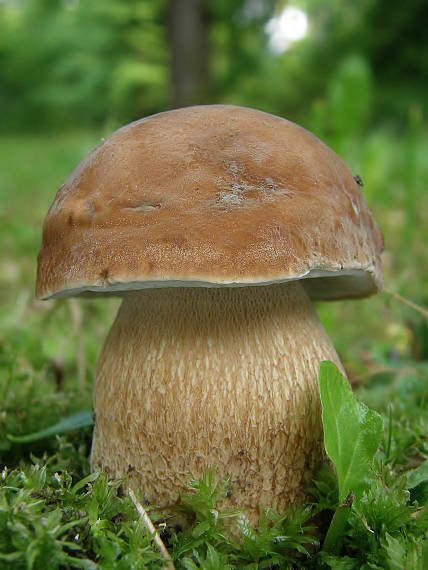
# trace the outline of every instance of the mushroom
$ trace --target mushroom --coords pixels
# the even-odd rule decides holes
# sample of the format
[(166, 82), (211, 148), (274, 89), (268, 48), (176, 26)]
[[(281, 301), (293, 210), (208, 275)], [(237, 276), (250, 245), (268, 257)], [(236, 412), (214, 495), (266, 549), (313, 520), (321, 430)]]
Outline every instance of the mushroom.
[(198, 478), (210, 464), (220, 476), (232, 476), (228, 502), (254, 521), (263, 505), (280, 510), (302, 499), (304, 483), (324, 457), (317, 372), (320, 361), (331, 360), (343, 370), (339, 359), (310, 301), (366, 297), (382, 288), (380, 256), (383, 246), (382, 236), (362, 196), (358, 183), (337, 155), (313, 135), (290, 121), (252, 109), (226, 105), (192, 107), (157, 114), (121, 128), (96, 148), (72, 173), (56, 196), (44, 223), (43, 241), (38, 260), (37, 296), (43, 299), (95, 294), (120, 295), (124, 299), (101, 353), (97, 367), (94, 392), (95, 424), (91, 456), (92, 469), (102, 468), (115, 477), (129, 474), (131, 484), (144, 490), (147, 500), (163, 506), (175, 502), (191, 478)]

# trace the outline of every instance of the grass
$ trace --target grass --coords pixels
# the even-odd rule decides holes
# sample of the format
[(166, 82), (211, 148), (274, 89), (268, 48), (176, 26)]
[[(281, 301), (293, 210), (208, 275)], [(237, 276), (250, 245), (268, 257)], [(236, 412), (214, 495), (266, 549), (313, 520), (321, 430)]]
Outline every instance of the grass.
[[(428, 442), (427, 434), (428, 408), (425, 404), (428, 393), (427, 366), (408, 372), (399, 371), (386, 377), (373, 377), (365, 387), (366, 401), (373, 401), (384, 414), (381, 444), (367, 471), (365, 487), (349, 508), (343, 528), (334, 528), (333, 548), (327, 546), (325, 538), (332, 526), (333, 514), (340, 512), (339, 494), (341, 471), (336, 462), (339, 484), (330, 466), (324, 465), (308, 490), (308, 503), (298, 509), (279, 514), (268, 510), (262, 518), (257, 532), (236, 514), (222, 509), (222, 499), (227, 495), (228, 481), (217, 481), (213, 472), (209, 470), (201, 481), (189, 482), (189, 493), (180, 504), (181, 526), (167, 526), (175, 512), (162, 512), (148, 508), (150, 516), (157, 526), (177, 568), (219, 569), (224, 568), (408, 568), (424, 570), (428, 559)], [(163, 560), (125, 491), (126, 481), (109, 481), (103, 473), (89, 473), (88, 458), (91, 429), (82, 429), (62, 437), (56, 437), (38, 447), (15, 444), (8, 452), (10, 466), (2, 469), (0, 489), (0, 567), (9, 568), (74, 568), (163, 568)], [(39, 418), (30, 398), (20, 403), (37, 424)], [(19, 379), (13, 379), (9, 387), (12, 393), (19, 388)], [(351, 453), (353, 442), (350, 438), (346, 443)], [(345, 416), (342, 431), (348, 420)]]
[[(101, 300), (37, 302), (33, 296), (36, 261), (43, 219), (56, 190), (79, 159), (100, 140), (100, 133), (76, 132), (62, 135), (0, 137), (0, 343), (0, 568), (163, 568), (162, 558), (138, 517), (136, 509), (118, 481), (110, 481), (102, 474), (90, 474), (88, 460), (92, 429), (84, 428), (29, 444), (17, 444), (6, 435), (36, 432), (79, 410), (91, 408), (92, 379), (97, 356), (118, 305), (116, 299)], [(371, 467), (373, 477), (364, 495), (348, 511), (340, 552), (322, 549), (333, 515), (339, 509), (337, 479), (326, 465), (308, 489), (308, 502), (298, 510), (280, 514), (267, 512), (257, 532), (241, 521), (238, 540), (229, 527), (238, 525), (236, 516), (221, 509), (228, 482), (218, 482), (212, 473), (191, 485), (181, 515), (189, 524), (180, 528), (169, 524), (171, 514), (148, 510), (178, 568), (416, 568), (428, 568), (426, 547), (428, 487), (422, 471), (428, 456), (428, 323), (417, 313), (384, 294), (365, 300), (318, 305), (320, 316), (339, 353), (359, 398), (383, 416), (382, 440)], [(386, 286), (425, 306), (428, 302), (426, 283), (428, 222), (425, 218), (428, 204), (423, 182), (427, 177), (428, 136), (416, 114), (401, 137), (385, 129), (370, 132), (363, 141), (349, 140), (337, 145), (350, 165), (364, 179), (364, 194), (387, 239), (384, 260)]]

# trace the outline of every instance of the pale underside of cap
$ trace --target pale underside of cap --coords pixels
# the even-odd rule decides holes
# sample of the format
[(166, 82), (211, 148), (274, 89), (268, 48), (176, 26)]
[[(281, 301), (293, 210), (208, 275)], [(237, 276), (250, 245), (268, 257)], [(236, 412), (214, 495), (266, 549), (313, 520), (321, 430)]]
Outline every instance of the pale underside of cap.
[(335, 153), (310, 133), (291, 122), (256, 110), (232, 106), (213, 105), (187, 108), (158, 114), (133, 123), (117, 131), (98, 147), (78, 166), (58, 192), (45, 220), (42, 246), (39, 254), (36, 293), (39, 298), (62, 297), (86, 294), (119, 294), (149, 287), (207, 287), (265, 285), (301, 279), (311, 298), (334, 299), (368, 296), (382, 288), (380, 256), (383, 246), (382, 236), (351, 173)]

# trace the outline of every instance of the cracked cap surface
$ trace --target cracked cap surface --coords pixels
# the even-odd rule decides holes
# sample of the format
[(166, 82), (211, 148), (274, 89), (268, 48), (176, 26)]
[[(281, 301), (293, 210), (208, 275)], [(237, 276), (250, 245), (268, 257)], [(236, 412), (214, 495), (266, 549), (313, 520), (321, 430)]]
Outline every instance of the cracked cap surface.
[(380, 257), (383, 246), (383, 238), (350, 171), (336, 154), (312, 134), (292, 122), (257, 110), (227, 105), (214, 105), (184, 108), (144, 118), (116, 131), (81, 162), (59, 190), (45, 220), (38, 262), (36, 294), (39, 298), (62, 297), (92, 293), (121, 294), (126, 291), (148, 287), (173, 286), (231, 286), (260, 285), (302, 279), (309, 295), (317, 300), (368, 296), (382, 288)]

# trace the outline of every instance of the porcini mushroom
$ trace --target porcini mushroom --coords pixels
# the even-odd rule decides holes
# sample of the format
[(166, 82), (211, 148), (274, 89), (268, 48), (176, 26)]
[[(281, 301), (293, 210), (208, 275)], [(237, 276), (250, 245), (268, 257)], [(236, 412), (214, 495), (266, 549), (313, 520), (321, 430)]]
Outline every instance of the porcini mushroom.
[(124, 300), (103, 348), (97, 368), (94, 393), (95, 425), (91, 458), (92, 468), (102, 467), (115, 477), (128, 473), (133, 486), (140, 486), (149, 501), (164, 505), (175, 501), (186, 487), (189, 477), (198, 478), (210, 464), (220, 476), (231, 475), (230, 505), (241, 508), (253, 521), (261, 505), (280, 510), (301, 498), (303, 482), (323, 458), (322, 430), (316, 372), (320, 361), (329, 359), (341, 367), (340, 361), (311, 304), (311, 299), (338, 299), (363, 297), (374, 293), (382, 287), (380, 260), (383, 239), (350, 171), (333, 151), (304, 129), (284, 119), (247, 108), (217, 105), (185, 108), (148, 117), (120, 129), (99, 146), (76, 168), (57, 194), (45, 221), (38, 263), (37, 296), (44, 299), (93, 294), (122, 295)]

